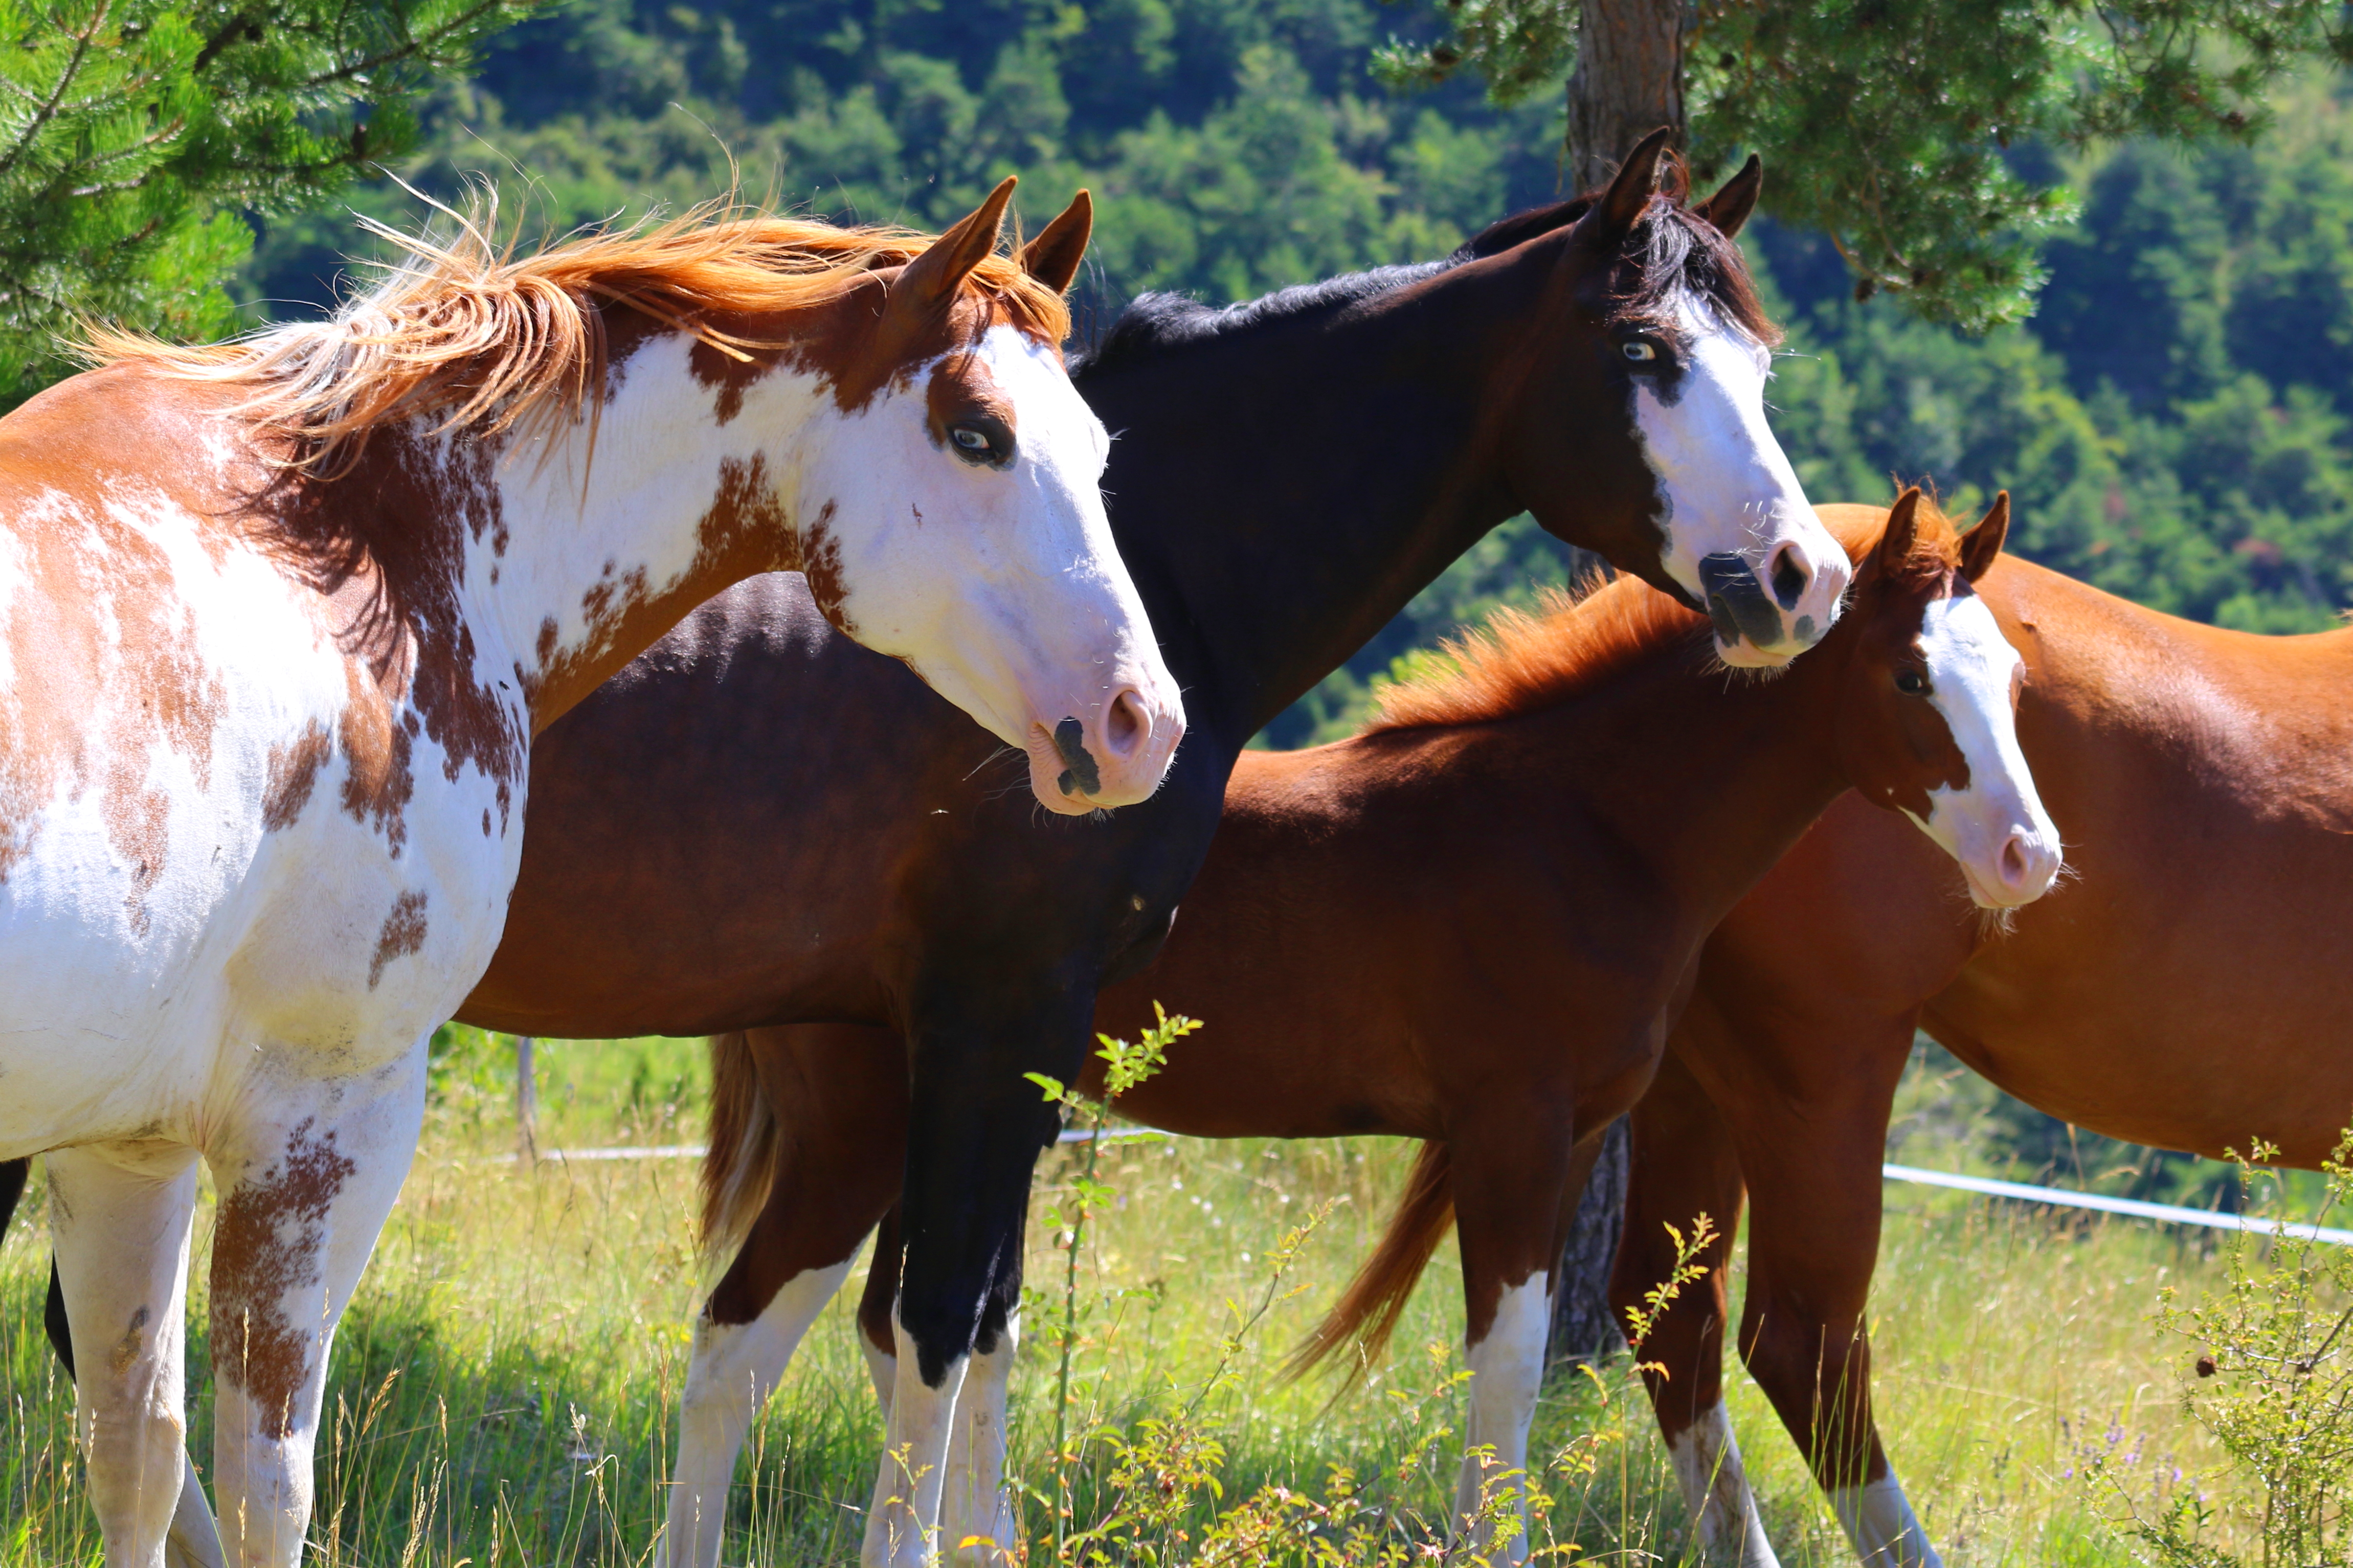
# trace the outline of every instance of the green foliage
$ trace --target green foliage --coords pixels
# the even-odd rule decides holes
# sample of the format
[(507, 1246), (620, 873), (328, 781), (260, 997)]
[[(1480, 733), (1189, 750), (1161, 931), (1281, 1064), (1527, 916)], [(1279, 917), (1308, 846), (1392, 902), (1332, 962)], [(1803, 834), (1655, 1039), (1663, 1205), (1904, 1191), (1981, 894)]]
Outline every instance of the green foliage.
[[(1726, 165), (1735, 151), (1763, 149), (1774, 164), (1766, 207), (1787, 224), (1828, 234), (1853, 272), (1858, 297), (1896, 290), (1923, 316), (1978, 331), (2026, 318), (2044, 277), (2037, 249), (2073, 213), (2073, 193), (2013, 154), (2032, 144), (2080, 150), (2096, 141), (2145, 136), (2187, 142), (2251, 139), (2269, 119), (2264, 96), (2290, 69), (2313, 58), (2353, 58), (2341, 6), (2317, 0), (2114, 0), (2094, 6), (2020, 0), (1831, 0), (1783, 5), (1711, 0), (1697, 6), (1686, 32), (1685, 90), (1694, 153), (1702, 166)], [(1398, 84), (1440, 83), (1464, 70), (1483, 77), (1500, 101), (1519, 102), (1565, 79), (1574, 61), (1579, 0), (1447, 0), (1452, 31), (1435, 45), (1392, 42), (1378, 57), (1386, 77)]]
[(465, 65), (483, 38), (533, 9), (539, 0), (276, 0), (271, 4), (164, 4), (157, 0), (0, 0), (0, 408), (14, 405), (62, 370), (61, 342), (82, 318), (102, 317), (169, 336), (216, 335), (234, 323), (225, 282), (252, 245), (243, 212), (275, 217), (316, 204), (377, 160), (400, 155), (416, 139), (409, 98), (433, 77)]
[[(2247, 1496), (2216, 1505), (2193, 1488), (2174, 1487), (2145, 1509), (2104, 1452), (2094, 1449), (2089, 1476), (2114, 1501), (2147, 1562), (2172, 1568), (2341, 1568), (2353, 1559), (2353, 1249), (2284, 1234), (2257, 1243), (2240, 1231), (2226, 1248), (2224, 1284), (2198, 1305), (2185, 1306), (2172, 1286), (2162, 1288), (2156, 1320), (2162, 1330), (2198, 1352), (2181, 1383), (2184, 1407), (2233, 1464)], [(2353, 1131), (2325, 1165), (2328, 1194), (2324, 1218), (2353, 1203)], [(2257, 1169), (2279, 1152), (2258, 1141), (2251, 1155), (2237, 1160), (2242, 1196), (2253, 1198)], [(2233, 1523), (2239, 1539), (2254, 1542), (2252, 1554), (2225, 1547)]]
[[(1496, 109), (1467, 87), (1408, 104), (1390, 98), (1368, 72), (1378, 7), (1369, 0), (993, 0), (955, 7), (894, 0), (797, 0), (771, 6), (584, 0), (501, 37), (474, 78), (438, 98), (421, 153), (399, 166), (405, 178), (446, 199), (470, 177), (488, 178), (553, 229), (660, 205), (676, 210), (729, 190), (836, 216), (938, 226), (963, 215), (1006, 173), (1022, 174), (1025, 218), (1033, 228), (1082, 184), (1095, 192), (1099, 216), (1086, 297), (1101, 309), (1144, 289), (1176, 287), (1228, 300), (1368, 265), (1440, 255), (1495, 216), (1553, 194), (1556, 110)], [(250, 285), (262, 297), (325, 303), (352, 238), (349, 223), (315, 216), (278, 226), (265, 241)], [(418, 208), (394, 186), (358, 197), (373, 216), (413, 223)]]

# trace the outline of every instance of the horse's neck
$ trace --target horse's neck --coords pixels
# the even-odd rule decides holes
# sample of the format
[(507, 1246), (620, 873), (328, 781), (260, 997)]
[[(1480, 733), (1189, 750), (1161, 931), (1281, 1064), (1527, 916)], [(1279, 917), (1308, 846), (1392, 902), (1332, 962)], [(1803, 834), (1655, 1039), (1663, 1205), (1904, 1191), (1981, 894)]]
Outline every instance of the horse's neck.
[[(1842, 660), (1835, 648), (1818, 648), (1776, 677), (1694, 672), (1684, 658), (1655, 660), (1606, 684), (1589, 703), (1564, 709), (1555, 755), (1599, 780), (1592, 794), (1630, 842), (1644, 845), (1699, 931), (1712, 929), (1786, 852), (1847, 785), (1836, 757), (1835, 707)], [(1540, 769), (1524, 783), (1539, 795), (1558, 784)]]
[(716, 414), (717, 389), (696, 378), (682, 335), (650, 338), (631, 353), (596, 420), (566, 426), (540, 442), (507, 442), (494, 456), (465, 436), (427, 443), (445, 484), (470, 516), (462, 579), (470, 618), (488, 627), (530, 701), (533, 730), (543, 729), (712, 595), (747, 576), (786, 564), (797, 500), (777, 482), (795, 471), (791, 448), (825, 394), (816, 376), (781, 365), (741, 397), (740, 414), (723, 422)]
[(1527, 359), (1511, 352), (1507, 329), (1532, 310), (1546, 280), (1537, 265), (1447, 270), (1366, 300), (1166, 351), (1166, 360), (1082, 378), (1082, 387), (1109, 427), (1124, 436), (1106, 477), (1115, 535), (1186, 690), (1194, 728), (1217, 723), (1239, 744), (1358, 650), (1476, 540), (1518, 510), (1498, 473), (1494, 437), (1487, 428), (1506, 389), (1494, 384)]

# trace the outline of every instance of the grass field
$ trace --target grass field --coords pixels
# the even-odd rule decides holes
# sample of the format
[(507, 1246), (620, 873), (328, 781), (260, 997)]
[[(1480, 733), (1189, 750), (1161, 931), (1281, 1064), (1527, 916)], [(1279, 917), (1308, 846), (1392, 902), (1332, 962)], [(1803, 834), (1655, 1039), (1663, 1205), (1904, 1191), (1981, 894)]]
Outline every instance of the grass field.
[[(486, 1051), (441, 1073), (425, 1147), (339, 1339), (319, 1462), (318, 1561), (352, 1565), (636, 1564), (649, 1556), (698, 1284), (689, 1225), (695, 1168), (686, 1161), (516, 1165), (501, 1058)], [(1395, 1540), (1440, 1542), (1456, 1454), (1433, 1433), (1460, 1424), (1460, 1390), (1449, 1383), (1461, 1314), (1451, 1253), (1442, 1251), (1398, 1338), (1399, 1354), (1368, 1384), (1327, 1411), (1328, 1385), (1281, 1386), (1275, 1366), (1362, 1257), (1410, 1157), (1405, 1145), (1364, 1142), (1120, 1144), (1103, 1163), (1119, 1196), (1082, 1259), (1081, 1416), (1120, 1427), (1192, 1395), (1236, 1316), (1267, 1294), (1267, 1256), (1307, 1212), (1335, 1201), (1280, 1298), (1241, 1347), (1236, 1379), (1207, 1402), (1229, 1501), (1271, 1481), (1322, 1495), (1334, 1467), (1348, 1467)], [(2092, 1564), (2132, 1560), (2074, 1473), (2083, 1444), (2127, 1454), (2147, 1485), (2183, 1468), (2195, 1487), (2211, 1458), (2180, 1422), (2178, 1359), (2146, 1321), (2160, 1279), (2197, 1289), (2216, 1272), (2193, 1239), (2129, 1225), (2078, 1224), (1894, 1187), (1873, 1310), (1880, 1406), (1896, 1463), (1948, 1563)], [(817, 1326), (740, 1470), (727, 1564), (853, 1562), (881, 1432), (850, 1326), (857, 1278)], [(38, 1326), (47, 1251), (23, 1218), (0, 1252), (0, 1362), (12, 1392), (0, 1440), (0, 1556), (12, 1564), (96, 1563), (98, 1547), (72, 1462), (70, 1391), (55, 1373)], [(1647, 1415), (1580, 1376), (1559, 1376), (1543, 1402), (1532, 1455), (1548, 1458), (1580, 1434), (1603, 1433), (1601, 1461), (1585, 1479), (1557, 1476), (1536, 1538), (1612, 1563), (1677, 1560), (1684, 1521)], [(700, 1043), (543, 1046), (542, 1146), (688, 1142), (700, 1131)], [(1847, 1563), (1843, 1543), (1762, 1398), (1736, 1373), (1731, 1407), (1784, 1563)], [(1052, 1366), (1039, 1352), (1015, 1383), (1015, 1468), (1040, 1485), (1050, 1444)], [(195, 1453), (210, 1455), (202, 1334), (191, 1351)], [(1032, 1287), (1060, 1279), (1042, 1221), (1032, 1226)], [(1067, 1152), (1049, 1159), (1038, 1204), (1052, 1205), (1071, 1174)], [(198, 1216), (197, 1317), (211, 1208)], [(40, 1214), (38, 1176), (24, 1212)]]

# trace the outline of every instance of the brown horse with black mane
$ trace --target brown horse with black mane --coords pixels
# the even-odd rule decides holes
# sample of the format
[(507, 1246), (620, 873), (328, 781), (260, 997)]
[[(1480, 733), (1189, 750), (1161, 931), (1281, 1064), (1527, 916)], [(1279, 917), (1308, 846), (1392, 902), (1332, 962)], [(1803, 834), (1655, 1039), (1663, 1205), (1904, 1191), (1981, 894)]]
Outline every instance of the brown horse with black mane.
[[(1147, 1125), (1208, 1138), (1388, 1133), (1430, 1140), (1404, 1215), (1308, 1351), (1309, 1362), (1361, 1337), (1376, 1352), (1450, 1218), (1459, 1215), (1472, 1382), (1468, 1440), (1518, 1470), (1540, 1377), (1553, 1264), (1583, 1175), (1578, 1142), (1621, 1114), (1648, 1083), (1708, 931), (1828, 803), (1850, 785), (1905, 812), (1954, 848), (1972, 882), (2006, 907), (2038, 897), (2057, 869), (2056, 843), (2010, 732), (2013, 655), (1969, 589), (2000, 549), (2007, 502), (1965, 539), (1911, 491), (1881, 536), (1877, 512), (1846, 519), (1845, 540), (1862, 566), (1851, 609), (1818, 648), (1774, 680), (1727, 679), (1706, 655), (1706, 621), (1628, 580), (1457, 647), (1458, 671), (1392, 689), (1381, 721), (1356, 739), (1303, 752), (1247, 752), (1234, 773), (1219, 837), (1158, 962), (1103, 993), (1097, 1026), (1132, 1034), (1157, 999), (1209, 1025), (1116, 1108)], [(809, 1267), (840, 1256), (900, 1180), (906, 1091), (903, 1053), (887, 1033), (835, 1024), (754, 1030), (714, 1041), (720, 1089), (707, 1181), (712, 1243), (744, 1242), (729, 1280), (783, 1319), (758, 1360), (730, 1363), (746, 1387), (771, 1388), (799, 1335), (848, 1269)], [(946, 1480), (945, 1537), (1013, 1540), (997, 1495), (1008, 1342), (984, 1358)], [(892, 1248), (880, 1247), (862, 1317), (877, 1368), (889, 1360)], [(695, 1454), (715, 1433), (685, 1433), (680, 1468), (730, 1469), (740, 1426), (719, 1454)], [(1460, 1503), (1475, 1504), (1482, 1469), (1466, 1460)]]
[[(1730, 1234), (1746, 1194), (1752, 1205), (1740, 1352), (1823, 1485), (1862, 1561), (1874, 1568), (1927, 1568), (1939, 1561), (1891, 1471), (1871, 1408), (1866, 1303), (1879, 1234), (1886, 1125), (1916, 1027), (2020, 1099), (2094, 1131), (2211, 1156), (2268, 1139), (2289, 1165), (2316, 1166), (2353, 1119), (2353, 1053), (2343, 1046), (2353, 986), (2353, 629), (2290, 637), (2252, 636), (2160, 616), (2027, 563), (2006, 560), (1978, 587), (2026, 664), (2018, 731), (2068, 847), (2068, 883), (2003, 930), (1977, 920), (1944, 862), (1855, 799), (1840, 800), (1726, 920), (1704, 950), (1696, 994), (1634, 1120), (1632, 1184), (1613, 1295), (1634, 1301), (1665, 1268), (1661, 1226), (1706, 1211)], [(1651, 1391), (1662, 1426), (1715, 1483), (1687, 1495), (1716, 1562), (1772, 1568), (1721, 1401), (1725, 1252), (1716, 1253), (1712, 1311), (1671, 1311), (1645, 1352), (1670, 1372)]]

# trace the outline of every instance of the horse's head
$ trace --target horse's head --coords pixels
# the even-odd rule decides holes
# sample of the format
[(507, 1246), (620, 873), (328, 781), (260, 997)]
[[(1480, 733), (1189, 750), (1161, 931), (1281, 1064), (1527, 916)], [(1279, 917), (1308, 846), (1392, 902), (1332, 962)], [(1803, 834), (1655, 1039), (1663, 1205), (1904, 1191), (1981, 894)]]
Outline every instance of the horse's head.
[(1839, 756), (1851, 784), (1868, 800), (1906, 815), (1959, 863), (1972, 899), (1981, 909), (2009, 909), (2032, 901), (2050, 889), (2063, 864), (2059, 834), (2041, 802), (2018, 739), (2014, 716), (2025, 667), (1972, 585), (1992, 566), (2007, 533), (2010, 500), (2004, 492), (1973, 530), (1962, 536), (1915, 489), (1907, 489), (1887, 515), (1884, 531), (1862, 559), (1842, 641), (1852, 639), (1838, 718)]
[[(836, 329), (812, 344), (831, 385), (837, 416), (818, 422), (794, 491), (822, 501), (801, 527), (801, 553), (820, 605), (864, 644), (902, 658), (936, 689), (1029, 756), (1034, 793), (1051, 810), (1071, 814), (1141, 801), (1158, 786), (1184, 728), (1178, 689), (1160, 657), (1141, 601), (1115, 550), (1098, 486), (1109, 437), (1066, 376), (1059, 342), (1068, 321), (1055, 298), (1073, 278), (1088, 240), (1092, 209), (1084, 194), (1022, 253), (1019, 275), (991, 256), (1014, 182), (1008, 179), (975, 212), (905, 264), (881, 268), (853, 288)], [(986, 263), (991, 287), (971, 286)]]
[(1550, 531), (1588, 545), (1711, 617), (1723, 660), (1737, 666), (1778, 666), (1818, 641), (1836, 618), (1850, 574), (1844, 555), (1818, 521), (1764, 416), (1763, 394), (1775, 332), (1762, 313), (1733, 237), (1756, 205), (1762, 168), (1755, 157), (1713, 198), (1694, 207), (1681, 205), (1682, 167), (1669, 160), (1670, 192), (1657, 191), (1668, 132), (1645, 139), (1604, 193), (1496, 226), (1465, 249), (1473, 258), (1509, 246), (1542, 247), (1556, 271), (1543, 321), (1528, 324), (1536, 362), (1513, 412), (1510, 461), (1516, 494)]

